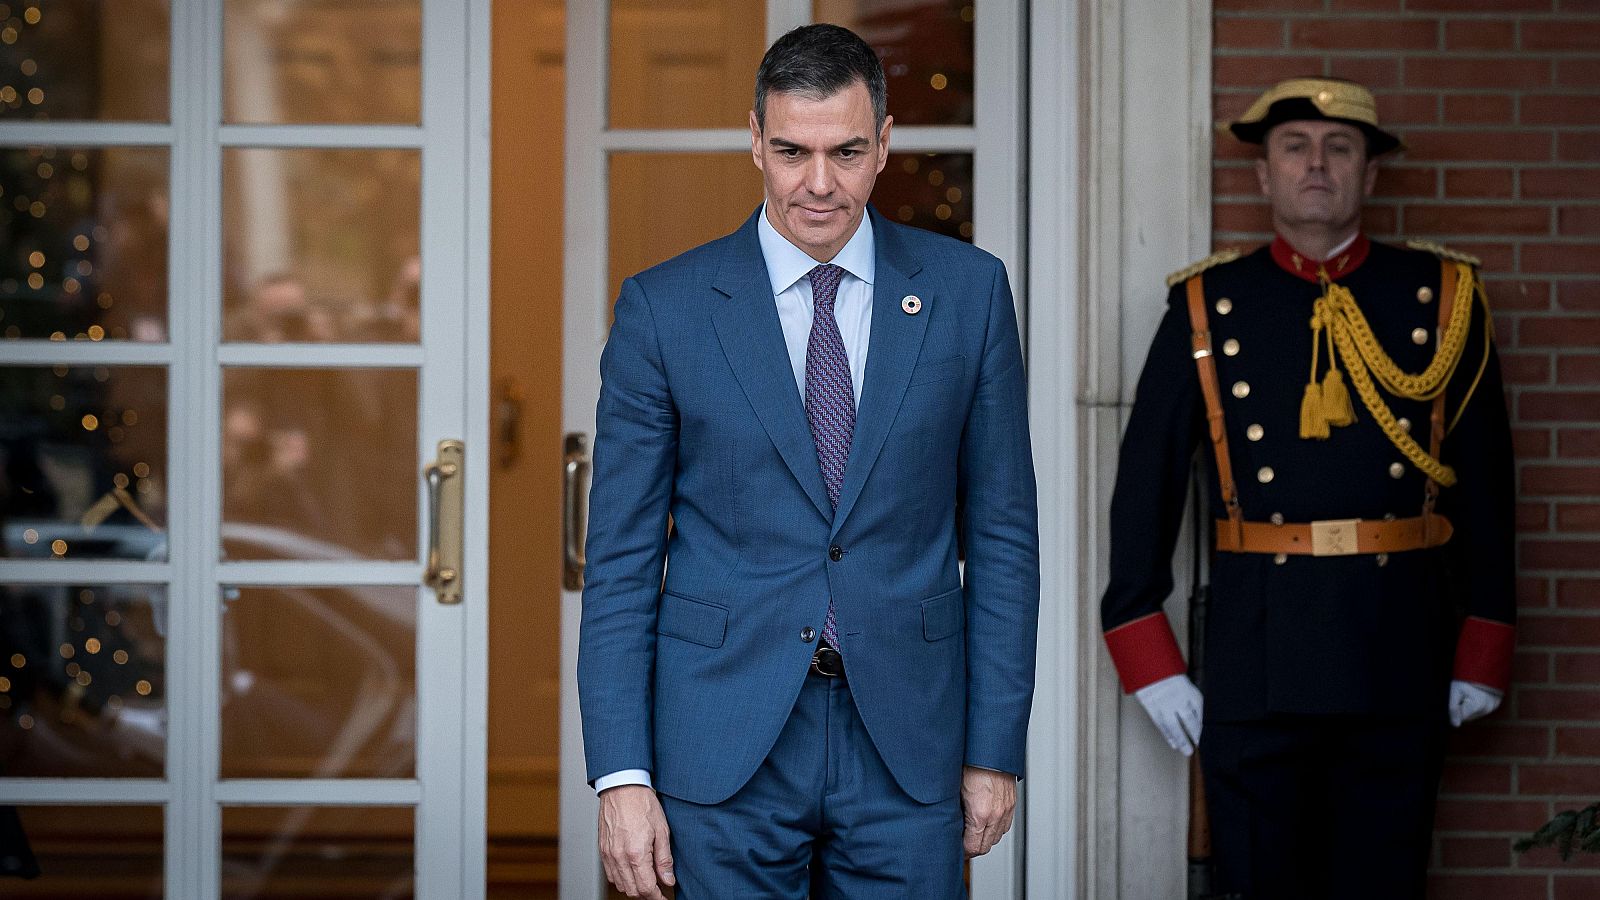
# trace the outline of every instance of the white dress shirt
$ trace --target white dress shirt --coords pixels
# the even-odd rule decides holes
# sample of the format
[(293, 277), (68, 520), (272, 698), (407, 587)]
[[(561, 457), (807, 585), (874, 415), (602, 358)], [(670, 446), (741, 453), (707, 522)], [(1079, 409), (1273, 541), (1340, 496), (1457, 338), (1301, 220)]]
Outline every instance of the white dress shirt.
[[(820, 263), (780, 234), (769, 221), (764, 204), (758, 222), (758, 235), (797, 389), (803, 400), (807, 349), (812, 325), (814, 302), (808, 273)], [(834, 313), (849, 363), (855, 402), (859, 407), (871, 326), (872, 288), (875, 272), (875, 245), (870, 216), (864, 214), (855, 234), (830, 262), (846, 270), (836, 293)], [(635, 784), (653, 786), (648, 770), (629, 768), (597, 778), (594, 784), (597, 793), (613, 787)]]

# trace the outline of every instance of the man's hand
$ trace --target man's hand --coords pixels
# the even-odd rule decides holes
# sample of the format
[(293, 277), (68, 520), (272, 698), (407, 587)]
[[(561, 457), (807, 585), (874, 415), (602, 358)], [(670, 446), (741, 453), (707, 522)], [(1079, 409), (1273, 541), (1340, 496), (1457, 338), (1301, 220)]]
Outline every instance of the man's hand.
[(1487, 687), (1460, 680), (1453, 680), (1450, 689), (1448, 713), (1452, 726), (1458, 728), (1463, 724), (1490, 714), (1500, 705), (1503, 695), (1499, 692)]
[(961, 799), (965, 824), (963, 842), (965, 856), (969, 859), (986, 854), (1011, 827), (1016, 803), (1016, 778), (1012, 774), (965, 765), (963, 769)]
[(651, 788), (641, 785), (623, 785), (605, 790), (600, 794), (599, 833), (599, 848), (606, 877), (615, 888), (629, 898), (666, 899), (658, 884), (675, 885), (667, 821), (657, 796)]
[(1143, 706), (1163, 737), (1171, 747), (1186, 756), (1192, 756), (1199, 741), (1203, 716), (1203, 696), (1190, 679), (1182, 674), (1168, 677), (1137, 690), (1135, 696)]

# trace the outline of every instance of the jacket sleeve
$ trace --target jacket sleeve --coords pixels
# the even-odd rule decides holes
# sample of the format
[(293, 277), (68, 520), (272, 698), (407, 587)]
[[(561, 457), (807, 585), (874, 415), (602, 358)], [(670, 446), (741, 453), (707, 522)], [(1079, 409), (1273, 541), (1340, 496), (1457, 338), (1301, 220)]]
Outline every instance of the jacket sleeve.
[(1141, 375), (1121, 447), (1110, 513), (1110, 581), (1101, 603), (1101, 619), (1107, 645), (1125, 691), (1129, 693), (1167, 677), (1185, 672), (1186, 666), (1162, 606), (1173, 586), (1172, 554), (1182, 520), (1193, 455), (1204, 429), (1204, 410), (1191, 351), (1191, 330), (1180, 284), (1169, 297), (1168, 309), (1158, 328)]
[(652, 311), (640, 283), (628, 279), (615, 306), (614, 321), (601, 360), (602, 385), (597, 410), (577, 672), (588, 780), (626, 769), (653, 770), (652, 721), (652, 683), (655, 658), (657, 611), (667, 548), (667, 522), (677, 450), (678, 418), (668, 385)]
[[(1515, 637), (1515, 481), (1512, 444), (1498, 356), (1492, 343), (1485, 343), (1492, 324), (1482, 305), (1475, 302), (1474, 317), (1463, 354), (1447, 394), (1447, 421), (1459, 411), (1459, 420), (1443, 441), (1443, 462), (1456, 469), (1457, 485), (1443, 489), (1439, 507), (1450, 519), (1456, 530), (1447, 552), (1457, 592), (1461, 594), (1466, 614), (1458, 638), (1453, 677), (1503, 691), (1509, 686)], [(1476, 378), (1478, 384), (1462, 408), (1460, 398), (1464, 398)]]
[(965, 540), (965, 578), (967, 662), (966, 764), (1022, 775), (1034, 682), (1038, 610), (1040, 589), (1036, 486), (1028, 424), (1026, 383), (1015, 311), (1004, 265), (995, 260), (991, 284), (988, 323), (975, 396), (963, 430), (958, 471), (962, 504), (962, 530)]

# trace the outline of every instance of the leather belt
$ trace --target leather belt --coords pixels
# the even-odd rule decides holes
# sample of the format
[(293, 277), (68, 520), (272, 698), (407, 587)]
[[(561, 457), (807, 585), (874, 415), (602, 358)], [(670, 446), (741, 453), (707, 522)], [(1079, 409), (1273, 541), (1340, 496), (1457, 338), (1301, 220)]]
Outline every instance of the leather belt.
[(1306, 523), (1232, 522), (1226, 519), (1216, 520), (1216, 549), (1221, 552), (1331, 556), (1388, 553), (1436, 547), (1448, 542), (1453, 533), (1453, 526), (1446, 517), (1436, 514), (1388, 520), (1322, 520)]
[(812, 658), (810, 666), (811, 672), (823, 677), (845, 679), (845, 672), (841, 656), (837, 650), (829, 646), (823, 645), (818, 648)]

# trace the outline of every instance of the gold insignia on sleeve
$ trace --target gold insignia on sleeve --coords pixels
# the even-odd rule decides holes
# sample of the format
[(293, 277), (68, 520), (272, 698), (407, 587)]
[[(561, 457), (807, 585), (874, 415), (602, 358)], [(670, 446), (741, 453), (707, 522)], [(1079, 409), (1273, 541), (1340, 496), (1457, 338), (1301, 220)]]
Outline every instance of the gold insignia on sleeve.
[(1178, 270), (1167, 277), (1166, 283), (1169, 288), (1186, 281), (1190, 278), (1211, 268), (1238, 259), (1241, 255), (1240, 251), (1228, 249), (1220, 251), (1183, 269)]
[(1435, 242), (1414, 239), (1406, 241), (1406, 246), (1411, 249), (1432, 253), (1440, 258), (1463, 263), (1475, 267), (1481, 266), (1481, 259), (1470, 254), (1455, 250)]

